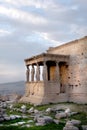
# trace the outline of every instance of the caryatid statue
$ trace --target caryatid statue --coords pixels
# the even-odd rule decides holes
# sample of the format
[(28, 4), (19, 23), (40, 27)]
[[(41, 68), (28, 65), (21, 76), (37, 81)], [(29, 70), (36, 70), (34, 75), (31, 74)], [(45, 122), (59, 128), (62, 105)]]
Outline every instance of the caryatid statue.
[(31, 81), (34, 81), (34, 76), (35, 72), (34, 65), (32, 65), (31, 74)]
[(40, 67), (37, 63), (36, 74), (36, 81), (40, 81)]
[(26, 75), (26, 81), (29, 82), (30, 72), (29, 66), (27, 66)]
[(43, 77), (43, 81), (46, 81), (47, 79), (47, 66), (45, 61), (44, 63), (42, 76)]

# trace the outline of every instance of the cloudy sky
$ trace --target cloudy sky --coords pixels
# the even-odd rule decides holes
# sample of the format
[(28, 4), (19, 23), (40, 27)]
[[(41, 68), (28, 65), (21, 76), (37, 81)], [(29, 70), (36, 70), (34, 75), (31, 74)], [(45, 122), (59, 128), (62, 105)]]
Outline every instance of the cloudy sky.
[(17, 81), (20, 80), (25, 80), (25, 68), (24, 59), (32, 56), (33, 55), (38, 54), (44, 52), (48, 47), (57, 46), (69, 41), (80, 38), (81, 37), (86, 36), (87, 32), (87, 0), (0, 0), (0, 83), (7, 82)]

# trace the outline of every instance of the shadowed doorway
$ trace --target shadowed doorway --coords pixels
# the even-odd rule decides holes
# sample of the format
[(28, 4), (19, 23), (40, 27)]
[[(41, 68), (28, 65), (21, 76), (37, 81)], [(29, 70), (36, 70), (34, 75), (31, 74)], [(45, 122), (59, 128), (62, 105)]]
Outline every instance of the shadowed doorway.
[(59, 68), (60, 82), (60, 93), (65, 93), (66, 92), (66, 88), (68, 81), (68, 66), (66, 62), (60, 62), (59, 64)]

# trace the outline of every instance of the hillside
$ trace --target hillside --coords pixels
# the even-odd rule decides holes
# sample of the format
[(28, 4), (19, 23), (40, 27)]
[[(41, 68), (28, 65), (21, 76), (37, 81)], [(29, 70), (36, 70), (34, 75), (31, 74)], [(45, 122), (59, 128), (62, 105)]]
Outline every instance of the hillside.
[(23, 81), (19, 81), (17, 82), (5, 83), (1, 83), (0, 86), (0, 94), (3, 95), (4, 93), (4, 95), (13, 93), (24, 94), (25, 88), (25, 82)]

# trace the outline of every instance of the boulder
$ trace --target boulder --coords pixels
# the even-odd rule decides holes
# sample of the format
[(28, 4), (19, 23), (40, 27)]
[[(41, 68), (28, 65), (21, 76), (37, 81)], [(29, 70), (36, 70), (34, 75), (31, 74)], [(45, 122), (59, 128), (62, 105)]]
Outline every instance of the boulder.
[(7, 108), (7, 105), (5, 101), (2, 106), (2, 108)]
[(26, 105), (22, 105), (21, 108), (21, 110), (24, 114), (26, 111)]
[(12, 126), (18, 126), (18, 123), (13, 123), (15, 124), (9, 124)]
[(69, 121), (67, 121), (65, 126), (68, 127), (74, 125)]
[(46, 111), (46, 113), (51, 113), (52, 109), (51, 108), (47, 108)]
[(36, 108), (34, 111), (35, 114), (38, 114), (39, 112)]
[(10, 119), (12, 120), (16, 119), (16, 116), (14, 115), (10, 115)]
[(27, 123), (31, 123), (35, 121), (32, 120), (28, 120)]
[(13, 108), (13, 104), (12, 103), (9, 107), (11, 110)]
[(8, 117), (8, 115), (7, 114), (3, 114), (2, 117)]
[(81, 123), (81, 121), (79, 120), (74, 120), (74, 119), (70, 121), (67, 121), (71, 123), (74, 125), (80, 125)]
[(1, 119), (0, 117), (0, 122), (4, 121), (4, 120), (3, 116)]
[(87, 125), (82, 125), (82, 130), (87, 130)]
[(67, 117), (71, 116), (71, 112), (70, 108), (67, 108), (65, 111), (66, 117)]
[(46, 124), (44, 123), (35, 123), (36, 126), (44, 126)]
[(17, 123), (19, 124), (17, 125), (22, 125), (26, 123), (27, 122), (22, 121)]
[(2, 109), (1, 107), (0, 112), (1, 117), (3, 114), (6, 114), (6, 109)]
[(31, 107), (28, 111), (28, 113), (34, 113), (34, 107)]
[(25, 115), (23, 115), (22, 118), (24, 119), (29, 118)]
[(28, 128), (32, 126), (29, 124), (27, 124), (23, 127), (28, 127)]
[(68, 126), (67, 128), (66, 126), (62, 129), (65, 130), (79, 130), (78, 127), (76, 127), (72, 125), (73, 126)]
[(70, 108), (67, 108), (65, 111), (66, 114), (71, 112)]
[(65, 127), (64, 126), (63, 130), (79, 130), (78, 127), (74, 126), (75, 125), (79, 125), (81, 122), (78, 120), (70, 120), (72, 121), (67, 121)]
[(65, 118), (66, 117), (66, 113), (64, 112), (60, 112), (62, 113), (57, 113), (55, 116), (56, 120), (57, 119)]
[(22, 117), (19, 115), (15, 115), (15, 117), (18, 119)]
[(52, 117), (48, 116), (44, 116), (42, 117), (38, 117), (37, 119), (37, 123), (46, 124), (53, 122), (53, 121)]
[(11, 118), (9, 116), (5, 116), (4, 119), (4, 120), (9, 121)]
[(0, 118), (3, 116), (3, 112), (1, 110), (0, 114)]
[(71, 112), (70, 115), (74, 115), (78, 114), (78, 112)]
[(54, 119), (53, 121), (55, 124), (59, 124), (59, 120)]

